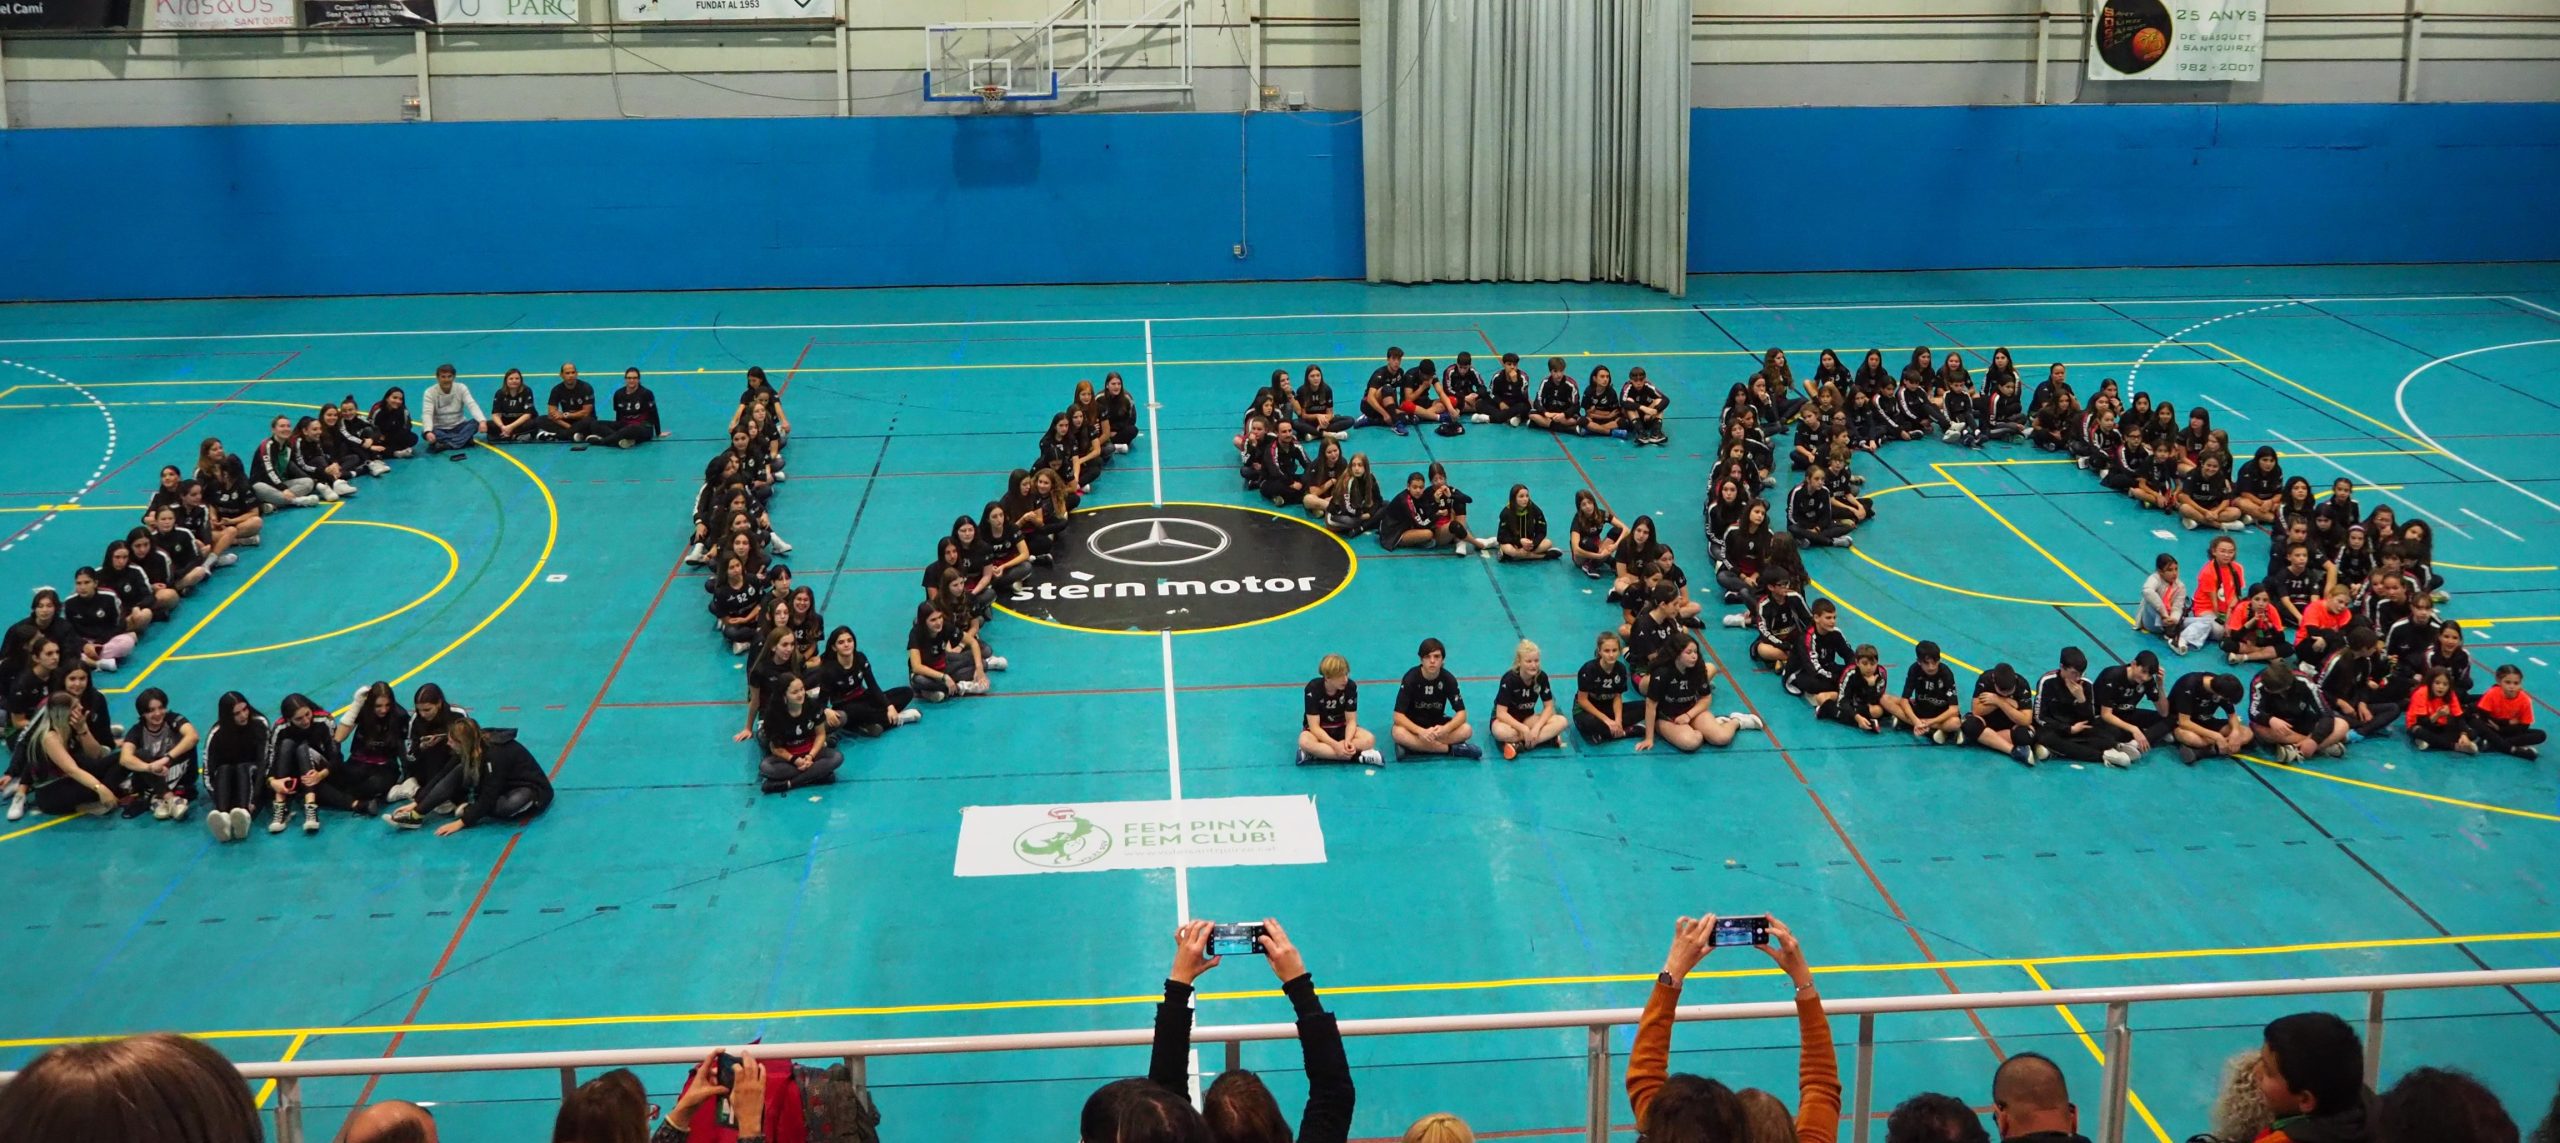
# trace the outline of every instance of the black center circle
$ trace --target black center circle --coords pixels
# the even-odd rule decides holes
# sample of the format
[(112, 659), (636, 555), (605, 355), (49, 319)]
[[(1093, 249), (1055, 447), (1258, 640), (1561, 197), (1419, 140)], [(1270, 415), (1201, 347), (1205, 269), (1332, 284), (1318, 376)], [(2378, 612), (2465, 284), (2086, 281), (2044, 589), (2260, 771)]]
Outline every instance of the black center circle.
[(1331, 531), (1298, 517), (1249, 507), (1175, 501), (1164, 505), (1118, 504), (1079, 509), (1054, 551), (1054, 563), (998, 596), (997, 610), (1045, 625), (1104, 634), (1214, 631), (1272, 621), (1312, 608), (1335, 596), (1357, 573), (1353, 550)]

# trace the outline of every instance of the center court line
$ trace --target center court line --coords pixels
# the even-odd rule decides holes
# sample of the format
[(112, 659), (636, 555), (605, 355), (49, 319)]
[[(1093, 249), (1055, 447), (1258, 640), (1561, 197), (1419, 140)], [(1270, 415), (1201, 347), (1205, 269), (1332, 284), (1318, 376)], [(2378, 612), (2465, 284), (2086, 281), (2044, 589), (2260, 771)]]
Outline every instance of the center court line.
[(2426, 509), (2399, 492), (2391, 490), (2397, 486), (2387, 486), (2371, 481), (2331, 456), (2323, 454), (2281, 433), (2270, 430), (2270, 434), (2308, 456), (2323, 461), (2336, 468), (2358, 484), (2381, 490), (2383, 494), (2399, 500), (2409, 508), (2433, 520), (2436, 526), (2451, 530), (2467, 539), (2473, 538), (2469, 532), (2440, 514)]
[(2525, 542), (2524, 537), (2517, 533), (2479, 514), (2468, 507), (2464, 507), (2460, 511), (2481, 523), (2519, 542)]

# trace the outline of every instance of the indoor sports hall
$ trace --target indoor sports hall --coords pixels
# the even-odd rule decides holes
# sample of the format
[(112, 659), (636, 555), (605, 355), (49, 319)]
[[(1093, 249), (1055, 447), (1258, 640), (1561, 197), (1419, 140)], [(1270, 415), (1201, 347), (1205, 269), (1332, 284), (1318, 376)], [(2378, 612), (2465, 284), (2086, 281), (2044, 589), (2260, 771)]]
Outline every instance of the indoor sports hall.
[[(0, 24), (0, 568), (9, 572), (11, 773), (0, 1068), (0, 1126), (76, 1122), (18, 1117), (72, 1065), (125, 1092), (172, 1081), (60, 1063), (98, 1040), (174, 1031), (237, 1063), (262, 1139), (727, 1139), (693, 1065), (713, 1052), (854, 1068), (878, 1127), (802, 1139), (1263, 1140), (1218, 1111), (1258, 1097), (1306, 1139), (1750, 1138), (1681, 1100), (1627, 1101), (1663, 1034), (1638, 1011), (1676, 995), (1667, 1070), (1769, 1093), (1801, 1139), (2514, 1140), (2546, 1119), (2560, 1081), (2560, 774), (2523, 734), (2560, 690), (2560, 228), (2528, 190), (2560, 178), (2560, 18), (2524, 2), (2368, 17), (2351, 4), (2236, 1), (2218, 14), (2123, 2), (1913, 15), (1887, 5), (1174, 0), (642, 9), (594, 0), (508, 24), (439, 4), (310, 0), (269, 27), (136, 6), (126, 27)], [(1837, 698), (1867, 647), (1895, 696), (1927, 645), (1967, 714), (1983, 676), (2014, 676), (2038, 723), (2070, 724), (2074, 688), (2147, 677), (2161, 728), (2137, 745), (1969, 721), (1937, 743)], [(1570, 716), (1604, 632), (1648, 683), (1698, 675), (1706, 731), (1593, 733)], [(1196, 1037), (1135, 1101), (1181, 1121), (1147, 1135), (1096, 1090), (1149, 1072), (1148, 1035), (1198, 922), (1264, 922), (1195, 982)], [(1710, 504), (1736, 439), (1774, 533), (1800, 542), (1810, 644)], [(1338, 447), (1376, 475), (1385, 523), (1346, 526), (1289, 475)], [(1456, 684), (1475, 757), (1390, 740), (1415, 680)], [(820, 655), (773, 651), (776, 631), (852, 632), (892, 713), (869, 723)], [(1336, 1091), (1279, 979), (1300, 962), (1339, 1027), (1357, 1106), (1317, 1115)], [(1557, 730), (1515, 752), (1495, 724), (1526, 640), (1552, 680)], [(1378, 754), (1309, 755), (1328, 656), (1341, 656)], [(2350, 1036), (2351, 1111), (2304, 1101), (2303, 1012)], [(2179, 682), (2220, 675), (2243, 746), (2181, 750)], [(1458, 381), (1460, 353), (1488, 380), (1515, 354), (1536, 414), (1560, 373), (1567, 420), (1541, 428)], [(2213, 478), (2264, 461), (2308, 498), (2217, 518)], [(1578, 558), (1584, 495), (1622, 543), (1649, 531), (1675, 572)], [(1803, 446), (1855, 481), (1819, 510), (1864, 522), (1796, 535)], [(2014, 1062), (2032, 1052), (2060, 1073), (2076, 1125), (2037, 1136)], [(136, 729), (153, 697), (199, 732), (184, 782)], [(1659, 390), (1659, 422), (1591, 419), (1600, 370)], [(569, 1126), (628, 1065), (638, 1136)], [(2103, 392), (2168, 414), (2143, 445), (2081, 411)], [(1688, 917), (1743, 923), (1674, 987)], [(1507, 558), (1523, 489), (1564, 558)], [(1805, 406), (1736, 430), (1779, 371)], [(1922, 1092), (1984, 1134), (1919, 1134)], [(366, 1135), (404, 1101), (436, 1136)], [(2230, 541), (2235, 611), (2204, 605)], [(2160, 557), (2187, 599), (2158, 631)], [(1301, 407), (1252, 418), (1278, 371)], [(2314, 709), (2267, 728), (2294, 675)], [(1409, 473), (1426, 509), (1390, 547)], [(775, 1140), (803, 1121), (787, 1098), (762, 1113)], [(1385, 418), (1350, 421), (1389, 367)], [(1321, 371), (1343, 421), (1302, 403)]]

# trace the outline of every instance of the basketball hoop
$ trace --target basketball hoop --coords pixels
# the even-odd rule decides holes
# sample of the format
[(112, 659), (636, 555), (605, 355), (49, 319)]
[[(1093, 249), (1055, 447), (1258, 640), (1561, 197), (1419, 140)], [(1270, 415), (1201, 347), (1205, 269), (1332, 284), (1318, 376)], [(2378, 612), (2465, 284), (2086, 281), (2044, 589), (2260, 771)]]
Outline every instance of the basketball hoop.
[(991, 106), (1001, 103), (1009, 92), (1003, 85), (988, 84), (979, 86), (974, 90), (982, 105)]

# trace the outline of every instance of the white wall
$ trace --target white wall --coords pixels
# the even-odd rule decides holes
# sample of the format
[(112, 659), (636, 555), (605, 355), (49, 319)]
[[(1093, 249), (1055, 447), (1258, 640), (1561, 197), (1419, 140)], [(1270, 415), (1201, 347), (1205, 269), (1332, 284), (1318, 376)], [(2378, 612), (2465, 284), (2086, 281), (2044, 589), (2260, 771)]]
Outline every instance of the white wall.
[[(436, 119), (483, 119), (831, 115), (839, 112), (839, 51), (852, 114), (954, 114), (969, 108), (918, 99), (927, 23), (1045, 19), (1064, 0), (844, 0), (854, 13), (844, 26), (450, 28), (427, 33), (426, 63)], [(410, 33), (180, 34), (148, 31), (70, 36), (13, 35), (0, 43), (0, 98), (14, 127), (397, 120), (417, 88), (418, 56)], [(1700, 106), (2004, 104), (2034, 100), (2038, 0), (1694, 0), (1695, 95)], [(2077, 0), (2046, 0), (2046, 98), (2051, 102), (2191, 99), (2246, 102), (2392, 101), (2400, 97), (2404, 29), (2398, 0), (2273, 0), (2263, 84), (2084, 84), (2079, 78), (2083, 22)], [(1258, 37), (1264, 84), (1316, 108), (1357, 108), (1357, 0), (1191, 0), (1193, 92), (1082, 95), (1064, 109), (1236, 111), (1255, 103), (1250, 67)], [(2560, 5), (2550, 0), (2426, 0), (2427, 5), (2474, 15), (2540, 16), (2535, 20), (2426, 19), (2415, 97), (2444, 101), (2560, 99)], [(1113, 80), (1166, 81), (1180, 56), (1169, 33), (1132, 36), (1103, 57)], [(1138, 15), (1147, 0), (1092, 0), (1105, 19)], [(1081, 54), (1081, 17), (1058, 40), (1069, 60)], [(609, 0), (578, 0), (582, 20), (607, 20)], [(1982, 20), (1914, 20), (1919, 11), (1966, 13)]]

